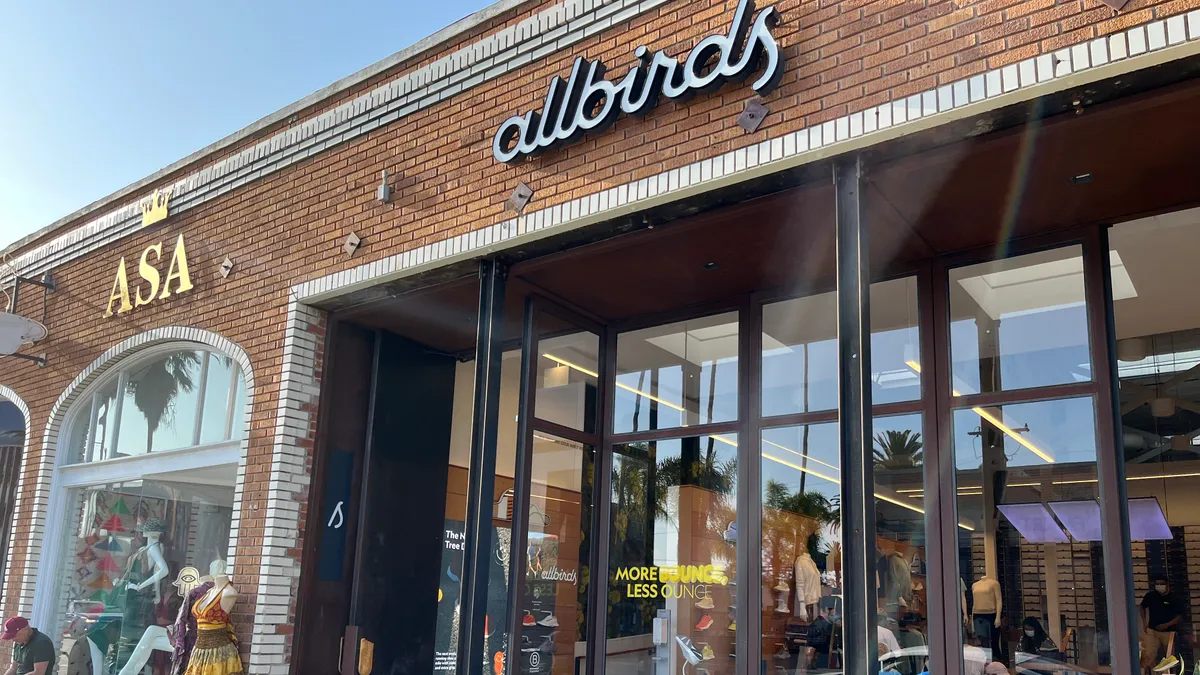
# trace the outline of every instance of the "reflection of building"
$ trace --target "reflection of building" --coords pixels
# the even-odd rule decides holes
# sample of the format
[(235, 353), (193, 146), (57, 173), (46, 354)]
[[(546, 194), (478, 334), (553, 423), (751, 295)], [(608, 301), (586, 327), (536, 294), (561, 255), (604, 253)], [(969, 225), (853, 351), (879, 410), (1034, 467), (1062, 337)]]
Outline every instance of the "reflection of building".
[[(1196, 16), (1189, 5), (1148, 0), (1113, 15), (1100, 0), (1038, 5), (740, 2), (543, 0), (500, 4), (2, 252), (22, 277), (52, 271), (59, 290), (46, 295), (48, 366), (2, 360), (0, 394), (21, 410), (23, 437), (16, 477), (2, 598), (4, 614), (26, 613), (69, 649), (88, 640), (121, 659), (171, 609), (178, 570), (227, 559), (241, 593), (234, 620), (251, 674), (339, 672), (364, 639), (374, 643), (375, 671), (675, 675), (685, 664), (713, 675), (824, 669), (864, 673), (881, 643), (900, 672), (964, 673), (992, 658), (1015, 670), (1022, 619), (1036, 619), (1056, 645), (1045, 671), (1134, 672), (1140, 602), (1162, 576), (1181, 614), (1168, 628), (1171, 654), (1192, 665), (1200, 528), (1192, 498), (1199, 480), (1197, 252)], [(598, 79), (558, 108), (550, 79), (567, 88), (577, 56), (625, 74), (642, 44), (663, 69), (708, 37), (686, 81), (650, 81), (666, 92), (640, 116), (613, 116)], [(726, 46), (739, 7), (762, 57)], [(143, 228), (139, 203), (170, 190), (164, 219)], [(17, 311), (35, 313), (43, 299), (23, 293)]]

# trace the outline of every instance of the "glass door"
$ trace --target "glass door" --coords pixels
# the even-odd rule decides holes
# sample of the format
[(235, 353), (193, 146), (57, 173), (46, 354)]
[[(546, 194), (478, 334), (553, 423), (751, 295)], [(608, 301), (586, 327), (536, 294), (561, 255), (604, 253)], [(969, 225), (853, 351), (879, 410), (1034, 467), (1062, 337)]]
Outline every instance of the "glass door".
[(518, 415), (518, 441), (510, 554), (509, 619), (511, 628), (506, 669), (497, 663), (494, 673), (510, 672), (525, 675), (575, 675), (586, 661), (592, 590), (590, 583), (595, 544), (593, 517), (597, 452), (599, 446), (600, 374), (603, 370), (600, 325), (535, 295), (527, 301), (521, 406)]

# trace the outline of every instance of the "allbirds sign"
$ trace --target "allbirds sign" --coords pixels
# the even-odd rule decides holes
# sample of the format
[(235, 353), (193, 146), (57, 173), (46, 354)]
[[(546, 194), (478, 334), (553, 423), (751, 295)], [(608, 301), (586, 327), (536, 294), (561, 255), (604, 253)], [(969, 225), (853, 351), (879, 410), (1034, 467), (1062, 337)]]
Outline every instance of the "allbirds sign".
[(651, 54), (645, 45), (634, 50), (639, 62), (618, 82), (607, 80), (605, 65), (581, 57), (576, 59), (566, 83), (558, 75), (551, 81), (541, 110), (511, 117), (500, 126), (494, 137), (493, 154), (500, 162), (513, 162), (577, 140), (586, 133), (602, 131), (614, 123), (621, 113), (634, 116), (645, 115), (657, 105), (660, 96), (673, 100), (684, 100), (695, 94), (714, 90), (726, 83), (744, 81), (762, 68), (762, 73), (750, 86), (757, 93), (764, 96), (779, 84), (783, 71), (783, 56), (770, 30), (778, 23), (778, 12), (770, 6), (755, 16), (754, 0), (740, 0), (728, 34), (707, 37), (694, 47), (683, 62), (660, 51)]

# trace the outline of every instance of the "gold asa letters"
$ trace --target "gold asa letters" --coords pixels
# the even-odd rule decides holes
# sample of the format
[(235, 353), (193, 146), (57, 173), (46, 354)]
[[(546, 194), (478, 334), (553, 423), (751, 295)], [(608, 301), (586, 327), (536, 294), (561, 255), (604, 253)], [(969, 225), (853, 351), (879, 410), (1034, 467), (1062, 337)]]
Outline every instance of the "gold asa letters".
[(119, 262), (104, 316), (106, 318), (125, 313), (135, 308), (147, 305), (157, 299), (164, 299), (187, 292), (194, 287), (191, 281), (184, 236), (180, 234), (172, 251), (165, 279), (161, 274), (158, 267), (163, 258), (163, 246), (161, 242), (149, 247), (142, 252), (138, 265), (138, 273), (140, 280), (131, 299), (126, 259), (122, 257)]

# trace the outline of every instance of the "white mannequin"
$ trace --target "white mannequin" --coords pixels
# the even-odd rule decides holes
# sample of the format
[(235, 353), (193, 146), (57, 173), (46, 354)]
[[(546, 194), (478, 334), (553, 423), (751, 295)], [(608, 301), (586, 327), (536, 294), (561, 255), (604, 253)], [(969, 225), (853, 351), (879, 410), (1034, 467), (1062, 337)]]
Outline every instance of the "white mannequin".
[[(161, 540), (161, 522), (150, 521), (143, 532), (147, 539), (147, 544), (137, 551), (130, 559), (130, 564), (145, 553), (152, 573), (142, 582), (131, 587), (139, 592), (152, 584), (154, 589), (156, 605), (161, 604), (161, 593), (160, 582), (169, 572), (163, 551), (164, 546)], [(173, 652), (173, 647), (165, 627), (153, 624), (147, 628), (119, 675), (136, 675), (140, 673), (154, 651)], [(103, 671), (103, 660), (97, 661), (93, 659), (93, 672)]]
[(1002, 601), (1001, 588), (999, 582), (985, 575), (972, 585), (972, 594), (974, 603), (973, 614), (995, 614), (994, 625), (999, 628), (1001, 615)]
[(149, 577), (140, 583), (132, 586), (136, 590), (140, 591), (153, 584), (156, 605), (161, 603), (161, 591), (159, 582), (168, 575), (169, 571), (163, 552), (163, 545), (160, 539), (162, 533), (153, 531), (146, 531), (147, 544), (135, 553), (130, 561), (145, 553), (152, 571)]
[(821, 584), (820, 573), (808, 550), (804, 548), (794, 563), (794, 576), (796, 583), (796, 617), (803, 621), (816, 614), (816, 606), (819, 602), (821, 594)]
[(214, 586), (198, 602), (203, 606), (211, 602), (215, 597), (219, 596), (222, 609), (227, 613), (231, 613), (238, 597), (238, 591), (233, 587), (227, 572), (227, 567), (224, 560), (218, 559), (211, 562), (209, 570)]

